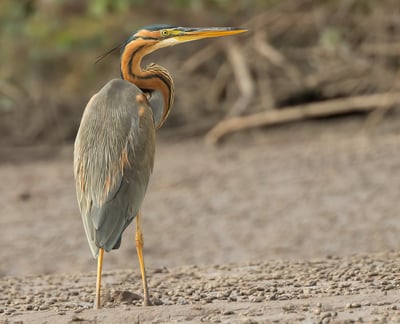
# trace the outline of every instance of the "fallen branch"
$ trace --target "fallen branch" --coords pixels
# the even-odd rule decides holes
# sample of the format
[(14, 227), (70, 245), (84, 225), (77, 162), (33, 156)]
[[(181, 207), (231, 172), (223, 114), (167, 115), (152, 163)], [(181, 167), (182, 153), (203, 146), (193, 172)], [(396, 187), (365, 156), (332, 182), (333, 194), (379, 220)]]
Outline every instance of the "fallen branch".
[(400, 53), (400, 43), (386, 42), (388, 43), (368, 43), (362, 44), (360, 48), (362, 52), (368, 55), (373, 55), (378, 56), (376, 55), (387, 56), (398, 56)]
[(376, 109), (387, 109), (387, 107), (393, 105), (400, 100), (400, 92), (391, 92), (389, 93), (359, 96), (330, 100), (316, 103), (304, 104), (266, 111), (246, 116), (238, 117), (234, 117), (220, 122), (208, 132), (205, 139), (206, 143), (215, 144), (224, 136), (230, 133), (242, 130), (256, 127), (276, 124), (300, 120), (312, 117), (321, 117), (344, 113), (359, 111), (366, 111)]
[(247, 107), (250, 103), (255, 91), (254, 83), (249, 69), (245, 58), (242, 52), (238, 46), (232, 42), (229, 42), (226, 50), (228, 59), (232, 66), (235, 77), (236, 82), (238, 86), (241, 96), (237, 99), (235, 103), (232, 107), (228, 112), (228, 116), (240, 115), (245, 111)]

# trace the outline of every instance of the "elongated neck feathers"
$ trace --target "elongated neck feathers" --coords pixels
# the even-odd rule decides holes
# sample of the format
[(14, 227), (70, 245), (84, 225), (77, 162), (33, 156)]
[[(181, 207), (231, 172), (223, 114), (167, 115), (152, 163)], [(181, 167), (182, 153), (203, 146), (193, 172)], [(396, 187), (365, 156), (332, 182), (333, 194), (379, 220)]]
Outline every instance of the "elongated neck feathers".
[(163, 99), (163, 103), (160, 107), (160, 100), (155, 100), (159, 103), (152, 104), (151, 99), (149, 100), (154, 116), (162, 116), (159, 121), (155, 120), (155, 127), (160, 128), (168, 116), (171, 107), (173, 103), (174, 93), (174, 89), (172, 77), (166, 69), (161, 66), (152, 63), (142, 70), (141, 63), (142, 58), (153, 51), (156, 40), (151, 43), (151, 40), (140, 38), (136, 38), (126, 45), (121, 56), (121, 74), (122, 78), (134, 84), (142, 90), (151, 94), (154, 91), (158, 91), (162, 93)]

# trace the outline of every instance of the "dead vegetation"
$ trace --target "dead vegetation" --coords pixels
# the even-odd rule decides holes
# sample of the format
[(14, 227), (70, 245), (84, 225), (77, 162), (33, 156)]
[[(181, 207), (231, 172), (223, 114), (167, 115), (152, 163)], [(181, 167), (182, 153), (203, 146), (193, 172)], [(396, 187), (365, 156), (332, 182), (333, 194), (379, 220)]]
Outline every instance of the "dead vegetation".
[[(367, 112), (365, 126), (370, 131), (384, 116), (388, 110), (399, 104), (400, 100), (398, 67), (399, 63), (398, 55), (400, 49), (398, 32), (400, 28), (398, 12), (387, 12), (391, 8), (383, 5), (370, 12), (355, 12), (349, 8), (334, 8), (313, 6), (309, 1), (285, 2), (273, 11), (262, 13), (243, 25), (254, 31), (239, 48), (237, 44), (229, 43), (224, 48), (230, 67), (231, 73), (223, 72), (228, 69), (223, 64), (216, 75), (225, 74), (225, 79), (215, 78), (219, 83), (217, 88), (233, 95), (225, 106), (225, 117), (210, 129), (205, 137), (209, 143), (216, 143), (224, 136), (232, 132), (257, 127), (309, 118), (321, 117), (356, 112)], [(229, 90), (232, 85), (240, 91)], [(215, 100), (210, 104), (217, 105)]]
[[(379, 1), (328, 1), (321, 3), (309, 0), (290, 1), (281, 1), (268, 11), (258, 13), (245, 22), (236, 17), (237, 25), (249, 28), (250, 32), (235, 38), (182, 47), (179, 55), (162, 56), (162, 63), (172, 69), (177, 91), (176, 104), (164, 131), (175, 136), (205, 135), (208, 142), (215, 143), (231, 132), (307, 118), (313, 118), (362, 111), (366, 113), (365, 129), (372, 130), (391, 108), (398, 106), (399, 91), (400, 15), (397, 2), (393, 0)], [(54, 101), (50, 96), (56, 89), (46, 91), (16, 87), (4, 81), (0, 85), (0, 95), (20, 108), (13, 111), (0, 110), (0, 130), (3, 142), (23, 144), (50, 140), (56, 142), (73, 139), (84, 106), (89, 96), (65, 94)], [(118, 66), (117, 58), (107, 65)]]

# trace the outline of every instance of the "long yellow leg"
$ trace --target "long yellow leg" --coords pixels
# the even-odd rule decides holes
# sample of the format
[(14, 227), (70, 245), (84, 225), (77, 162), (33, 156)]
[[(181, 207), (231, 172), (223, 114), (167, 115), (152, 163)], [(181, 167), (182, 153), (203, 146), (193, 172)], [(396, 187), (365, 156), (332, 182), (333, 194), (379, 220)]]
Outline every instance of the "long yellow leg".
[(147, 284), (147, 280), (144, 261), (143, 254), (143, 236), (140, 225), (140, 212), (139, 212), (136, 217), (136, 245), (140, 268), (144, 293), (144, 298), (143, 305), (146, 306), (150, 306), (151, 304), (149, 297), (148, 289)]
[(98, 261), (97, 271), (96, 290), (96, 295), (95, 299), (94, 308), (97, 309), (101, 308), (100, 301), (101, 280), (102, 272), (102, 265), (103, 261), (104, 249), (100, 248), (99, 250)]

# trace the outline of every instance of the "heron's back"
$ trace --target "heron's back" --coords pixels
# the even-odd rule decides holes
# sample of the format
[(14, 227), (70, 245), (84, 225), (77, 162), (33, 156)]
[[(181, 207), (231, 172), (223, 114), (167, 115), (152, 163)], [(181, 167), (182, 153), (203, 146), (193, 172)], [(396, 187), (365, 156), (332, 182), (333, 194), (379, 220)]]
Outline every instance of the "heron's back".
[(95, 95), (91, 99), (85, 109), (75, 143), (74, 154), (74, 169), (77, 195), (85, 230), (93, 255), (96, 256), (100, 247), (108, 251), (119, 246), (122, 233), (138, 213), (146, 191), (150, 175), (153, 169), (155, 145), (155, 132), (153, 118), (150, 107), (143, 101), (137, 100), (137, 96), (143, 94), (138, 88), (129, 82), (115, 79), (109, 82)]

